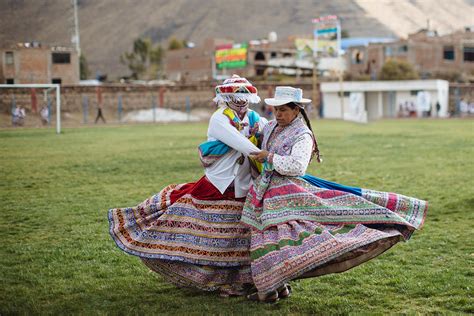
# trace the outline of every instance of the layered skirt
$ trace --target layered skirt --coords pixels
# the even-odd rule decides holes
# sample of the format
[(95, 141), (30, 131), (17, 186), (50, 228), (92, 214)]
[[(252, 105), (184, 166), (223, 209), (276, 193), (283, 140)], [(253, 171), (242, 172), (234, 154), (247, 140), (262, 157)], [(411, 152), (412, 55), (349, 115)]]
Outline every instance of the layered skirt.
[(427, 208), (425, 201), (397, 194), (345, 186), (307, 175), (303, 177), (285, 177), (275, 173), (270, 176), (264, 174), (255, 181), (246, 199), (235, 199), (232, 189), (222, 194), (204, 177), (197, 182), (168, 186), (136, 207), (109, 209), (110, 234), (119, 248), (129, 254), (137, 256), (152, 270), (160, 274), (168, 281), (182, 287), (192, 287), (207, 291), (219, 291), (224, 295), (241, 295), (249, 284), (254, 284), (261, 293), (268, 293), (291, 280), (345, 271), (380, 254), (398, 242), (409, 239), (414, 230), (422, 226)]
[(221, 294), (237, 295), (241, 294), (245, 285), (252, 283), (249, 262), (250, 230), (240, 222), (244, 199), (235, 199), (233, 189), (222, 194), (204, 177), (197, 182), (168, 186), (152, 197), (135, 207), (110, 209), (108, 214), (111, 235), (118, 247), (127, 253), (137, 256), (152, 270), (159, 273), (170, 282), (183, 287), (192, 287), (208, 291), (220, 290)]
[(345, 186), (308, 175), (301, 177), (288, 177), (273, 173), (260, 176), (250, 190), (243, 209), (242, 220), (251, 230), (250, 254), (252, 279), (259, 292), (267, 293), (294, 279), (319, 276), (330, 273), (345, 271), (366, 261), (380, 254), (401, 240), (408, 240), (415, 229), (422, 227), (427, 208), (427, 202), (398, 194)]

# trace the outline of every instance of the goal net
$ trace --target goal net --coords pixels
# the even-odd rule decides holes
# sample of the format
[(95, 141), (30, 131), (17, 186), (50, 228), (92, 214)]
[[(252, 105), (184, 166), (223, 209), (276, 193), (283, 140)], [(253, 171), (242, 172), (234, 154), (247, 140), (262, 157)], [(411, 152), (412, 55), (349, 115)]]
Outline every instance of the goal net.
[(14, 126), (20, 126), (24, 124), (27, 116), (37, 116), (43, 125), (52, 125), (55, 118), (56, 124), (56, 133), (61, 134), (61, 93), (59, 84), (0, 84), (0, 97), (1, 107), (7, 111), (11, 117), (11, 124)]

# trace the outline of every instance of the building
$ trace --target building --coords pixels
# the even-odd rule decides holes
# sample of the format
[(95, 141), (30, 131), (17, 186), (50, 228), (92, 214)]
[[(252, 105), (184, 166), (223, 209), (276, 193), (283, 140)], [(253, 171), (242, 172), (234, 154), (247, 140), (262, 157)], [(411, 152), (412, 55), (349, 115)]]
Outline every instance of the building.
[(264, 76), (272, 74), (286, 74), (295, 75), (297, 67), (295, 63), (297, 52), (291, 39), (271, 42), (267, 40), (253, 40), (249, 42), (248, 59), (248, 65), (246, 71), (249, 77), (260, 76)]
[(449, 82), (444, 80), (405, 80), (403, 81), (361, 81), (331, 82), (321, 83), (321, 90), (323, 99), (322, 108), (323, 118), (329, 118), (350, 120), (360, 122), (365, 122), (382, 118), (413, 117), (448, 117)]
[(13, 47), (7, 48), (0, 48), (0, 83), (5, 84), (25, 84), (38, 83), (42, 84), (46, 83), (71, 84), (78, 84), (80, 76), (79, 71), (79, 59), (77, 54), (74, 50), (64, 47), (45, 47), (36, 41), (32, 43), (20, 43)]
[(386, 43), (371, 43), (366, 46), (360, 46), (350, 47), (347, 52), (348, 71), (352, 78), (370, 77), (372, 79), (376, 79), (381, 70), (383, 65), (387, 60), (392, 59), (404, 60), (413, 65), (415, 69), (423, 79), (427, 78), (446, 77), (455, 72), (468, 78), (474, 78), (474, 29), (467, 27), (465, 29), (448, 35), (440, 36), (435, 31), (421, 30), (416, 33), (409, 35), (407, 39)]
[[(199, 46), (192, 48), (186, 48), (172, 51), (168, 51), (165, 57), (164, 69), (168, 79), (175, 81), (185, 81), (183, 82), (220, 79), (236, 74), (250, 78), (258, 76), (264, 76), (274, 74), (280, 74), (295, 75), (297, 70), (300, 69), (299, 73), (303, 75), (310, 75), (312, 70), (312, 62), (310, 65), (304, 64), (299, 65), (296, 59), (297, 51), (294, 46), (293, 40), (282, 41), (278, 42), (271, 42), (267, 40), (253, 40), (247, 43), (235, 43), (234, 41), (225, 39), (208, 39)], [(232, 49), (238, 47), (245, 47), (245, 62), (240, 66), (220, 67), (216, 58), (216, 51), (228, 49), (227, 61), (230, 66), (234, 58), (239, 58), (239, 56), (233, 55)]]
[(215, 77), (214, 55), (216, 46), (233, 42), (231, 40), (221, 39), (206, 39), (201, 45), (191, 48), (186, 48), (168, 51), (165, 56), (164, 65), (164, 72), (166, 73), (167, 79), (174, 81), (181, 82), (206, 81), (211, 80)]

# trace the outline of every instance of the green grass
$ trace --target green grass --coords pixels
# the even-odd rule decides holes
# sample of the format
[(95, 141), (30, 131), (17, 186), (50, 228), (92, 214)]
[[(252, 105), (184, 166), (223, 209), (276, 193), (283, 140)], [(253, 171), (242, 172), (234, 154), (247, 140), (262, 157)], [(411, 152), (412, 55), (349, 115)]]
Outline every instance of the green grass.
[(163, 281), (159, 275), (151, 272), (135, 257), (127, 255), (118, 249), (108, 234), (107, 209), (136, 205), (168, 184), (197, 180), (203, 173), (195, 147), (205, 138), (206, 124), (147, 125), (65, 129), (63, 135), (55, 135), (53, 129), (0, 130), (0, 314), (293, 314), (474, 313), (473, 293), (474, 153), (474, 121), (464, 120), (392, 120), (360, 125), (336, 121), (314, 121), (324, 159), (324, 164), (312, 163), (308, 172), (331, 181), (385, 191), (391, 191), (428, 200), (430, 207), (424, 229), (416, 233), (408, 243), (400, 244), (372, 261), (344, 273), (293, 282), (294, 293), (290, 299), (271, 305), (252, 303), (243, 298), (219, 298), (215, 294), (179, 289)]

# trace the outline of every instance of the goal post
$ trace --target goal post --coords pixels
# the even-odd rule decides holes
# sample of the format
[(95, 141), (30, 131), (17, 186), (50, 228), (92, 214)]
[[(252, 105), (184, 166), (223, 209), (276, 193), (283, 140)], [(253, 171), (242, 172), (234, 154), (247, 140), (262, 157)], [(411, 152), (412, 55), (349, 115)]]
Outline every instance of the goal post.
[(59, 134), (61, 133), (61, 114), (60, 116), (61, 110), (61, 105), (60, 88), (60, 84), (0, 84), (0, 89), (3, 88), (13, 89), (20, 88), (27, 88), (52, 89), (56, 89), (55, 93), (56, 99), (56, 133)]

